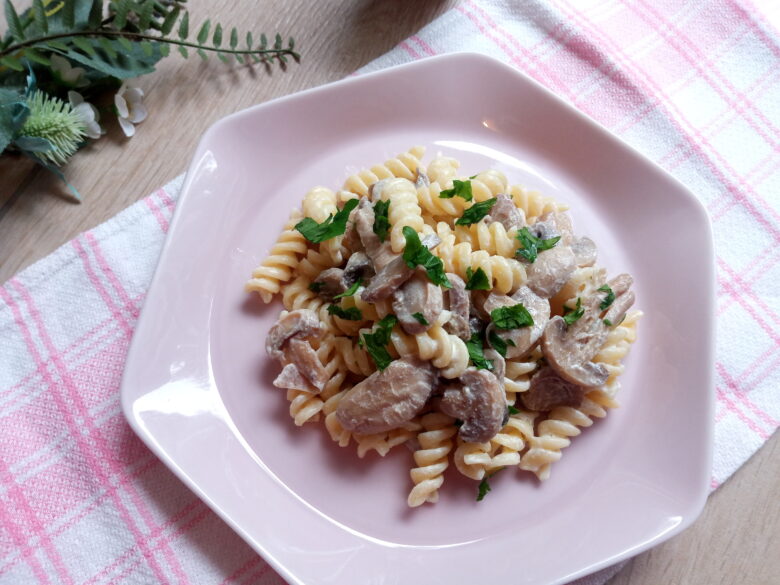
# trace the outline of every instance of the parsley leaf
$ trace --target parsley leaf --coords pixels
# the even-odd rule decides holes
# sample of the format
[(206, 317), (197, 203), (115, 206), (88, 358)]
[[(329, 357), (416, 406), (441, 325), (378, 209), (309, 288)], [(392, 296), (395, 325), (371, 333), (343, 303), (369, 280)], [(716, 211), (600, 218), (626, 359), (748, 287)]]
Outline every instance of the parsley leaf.
[(467, 201), (471, 201), (473, 197), (471, 184), (470, 180), (465, 181), (453, 180), (453, 188), (441, 191), (439, 197), (440, 198), (452, 198), (456, 196), (460, 197)]
[(485, 217), (489, 212), (498, 199), (494, 197), (479, 203), (476, 203), (464, 211), (462, 217), (455, 221), (455, 225), (469, 225), (477, 223)]
[(403, 258), (409, 268), (414, 268), (419, 265), (425, 268), (429, 279), (432, 283), (448, 288), (452, 287), (445, 273), (443, 263), (441, 259), (433, 255), (428, 248), (423, 245), (416, 231), (409, 226), (404, 226), (402, 232), (406, 240), (406, 244), (403, 254)]
[(482, 268), (478, 268), (473, 272), (471, 267), (468, 267), (466, 271), (467, 281), (465, 287), (469, 290), (491, 290), (491, 285), (487, 275)]
[(346, 223), (350, 213), (358, 204), (358, 199), (353, 199), (346, 202), (343, 208), (334, 215), (332, 214), (320, 224), (311, 218), (306, 217), (300, 221), (295, 225), (295, 229), (301, 233), (306, 239), (314, 243), (319, 243), (343, 234), (346, 229)]
[[(493, 349), (494, 349), (504, 358), (506, 358), (507, 346), (507, 341), (500, 337), (495, 331), (491, 331), (489, 335), (488, 334), (488, 339)], [(512, 342), (513, 346), (515, 344)], [(512, 341), (508, 340), (510, 342)]]
[(412, 314), (412, 317), (416, 319), (419, 323), (426, 326), (431, 325), (423, 315), (422, 313), (418, 312)]
[(359, 321), (363, 319), (361, 311), (356, 307), (352, 307), (344, 309), (338, 305), (330, 304), (327, 309), (329, 314), (334, 315), (343, 319), (353, 321)]
[(339, 299), (345, 297), (352, 296), (356, 293), (358, 289), (362, 284), (362, 283), (359, 279), (346, 291), (333, 297), (334, 300)]
[(514, 405), (508, 405), (508, 411), (509, 415), (519, 414), (520, 412), (519, 408), (518, 410)]
[(481, 481), (478, 487), (478, 492), (477, 501), (482, 501), (487, 494), (487, 493), (491, 491), (491, 487), (488, 480), (494, 475), (505, 468), (502, 467), (486, 475)]
[(557, 236), (552, 238), (546, 239), (537, 238), (531, 233), (527, 227), (524, 227), (517, 233), (516, 237), (519, 241), (522, 247), (515, 253), (532, 263), (536, 260), (539, 251), (544, 251), (552, 248), (560, 241), (561, 237)]
[(397, 322), (397, 316), (390, 314), (385, 317), (377, 323), (377, 329), (372, 333), (363, 334), (362, 340), (366, 350), (380, 371), (385, 369), (393, 360), (389, 353), (386, 346), (390, 340), (390, 335), (394, 326)]
[(373, 225), (373, 232), (379, 237), (380, 242), (384, 242), (387, 238), (390, 227), (390, 223), (388, 217), (390, 201), (380, 201), (375, 202), (374, 209), (374, 215), (375, 217)]
[(521, 302), (512, 306), (498, 308), (491, 311), (491, 319), (497, 328), (505, 330), (519, 328), (533, 325), (534, 321), (531, 315)]
[(478, 333), (474, 333), (470, 339), (465, 343), (471, 360), (474, 365), (477, 369), (482, 369), (493, 370), (493, 364), (491, 360), (487, 360), (484, 355), (483, 350), (481, 337)]
[(312, 292), (319, 293), (322, 289), (325, 283), (321, 282), (312, 282), (308, 287)]
[(596, 290), (607, 293), (604, 299), (600, 305), (600, 309), (604, 310), (611, 306), (614, 301), (616, 297), (614, 292), (609, 285), (605, 284)]
[(614, 324), (608, 319), (604, 319), (603, 321), (606, 326), (610, 327)]
[(578, 296), (576, 306), (574, 309), (564, 306), (565, 313), (563, 318), (567, 326), (570, 326), (584, 315), (584, 309), (582, 306), (580, 297)]

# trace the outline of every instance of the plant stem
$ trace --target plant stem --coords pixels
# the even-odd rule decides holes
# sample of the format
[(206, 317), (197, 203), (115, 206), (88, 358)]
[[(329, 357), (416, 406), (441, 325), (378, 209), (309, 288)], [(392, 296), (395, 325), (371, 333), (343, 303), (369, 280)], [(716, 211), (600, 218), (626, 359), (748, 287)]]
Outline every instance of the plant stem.
[(265, 55), (269, 54), (280, 55), (289, 55), (298, 60), (298, 54), (291, 49), (223, 49), (206, 45), (168, 38), (138, 33), (118, 31), (82, 31), (76, 32), (60, 33), (28, 40), (6, 48), (0, 52), (0, 58), (22, 49), (53, 40), (76, 37), (98, 37), (102, 36), (121, 37), (133, 40), (145, 40), (165, 43), (192, 48), (222, 53), (228, 55)]

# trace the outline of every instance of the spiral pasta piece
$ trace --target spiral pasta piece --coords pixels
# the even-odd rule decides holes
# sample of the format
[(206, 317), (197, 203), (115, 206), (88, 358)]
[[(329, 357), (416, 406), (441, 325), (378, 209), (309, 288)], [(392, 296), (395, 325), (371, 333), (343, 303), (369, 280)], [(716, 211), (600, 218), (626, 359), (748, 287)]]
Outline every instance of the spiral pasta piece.
[(426, 174), (431, 183), (437, 182), (440, 185), (445, 185), (450, 181), (455, 178), (460, 164), (457, 159), (439, 154), (429, 163), (426, 169)]
[(527, 391), (530, 387), (530, 380), (533, 374), (539, 368), (538, 361), (542, 356), (540, 350), (536, 346), (529, 355), (505, 359), (505, 390), (508, 404), (516, 405), (517, 394)]
[(416, 438), (422, 426), (418, 419), (414, 419), (405, 423), (399, 427), (383, 433), (378, 433), (367, 435), (354, 434), (353, 437), (358, 445), (358, 457), (363, 458), (367, 454), (373, 450), (383, 457), (393, 448)]
[(475, 272), (479, 267), (485, 272), (492, 289), (496, 292), (504, 294), (510, 294), (515, 291), (526, 282), (527, 278), (524, 266), (516, 260), (499, 256), (492, 256), (484, 250), (474, 250), (470, 244), (464, 242), (456, 244), (454, 236), (443, 238), (441, 242), (432, 252), (442, 260), (446, 271), (455, 273), (463, 279), (468, 280), (467, 271), (470, 267)]
[(338, 392), (345, 378), (344, 368), (332, 339), (327, 337), (314, 344), (319, 346), (316, 350), (317, 358), (324, 368), (327, 376), (327, 381), (321, 393), (316, 395), (306, 390), (296, 389), (288, 389), (287, 398), (290, 402), (289, 411), (296, 425), (301, 426), (308, 422), (319, 420), (319, 414), (323, 409), (326, 400)]
[[(325, 222), (328, 218), (336, 214), (338, 210), (336, 194), (331, 190), (325, 187), (319, 186), (310, 190), (304, 198), (302, 207), (304, 216), (312, 219), (319, 223)], [(329, 257), (333, 265), (340, 264), (343, 258), (342, 245), (343, 236), (337, 236), (319, 244), (320, 251)]]
[(356, 341), (348, 337), (337, 336), (334, 340), (336, 346), (347, 370), (352, 373), (366, 377), (370, 375), (376, 370), (376, 366), (364, 349), (358, 346)]
[(446, 198), (441, 198), (440, 195), (443, 189), (440, 183), (434, 181), (427, 185), (416, 185), (418, 202), (425, 214), (429, 214), (430, 225), (443, 220), (447, 221), (461, 216), (466, 206), (466, 201), (460, 197)]
[(424, 224), (422, 216), (422, 211), (418, 203), (417, 190), (412, 182), (404, 178), (398, 178), (390, 180), (383, 184), (381, 191), (381, 200), (390, 202), (388, 217), (391, 226), (390, 235), (391, 247), (394, 252), (399, 253), (405, 249), (406, 241), (401, 229), (407, 226), (411, 227), (418, 233), (422, 231)]
[(341, 399), (349, 388), (345, 388), (332, 396), (325, 401), (322, 410), (323, 415), (325, 416), (325, 427), (331, 437), (339, 446), (344, 447), (348, 446), (352, 437), (351, 432), (343, 428), (336, 414), (336, 410)]
[(519, 465), (521, 461), (521, 454), (525, 448), (527, 443), (534, 435), (534, 423), (537, 413), (532, 412), (521, 409), (519, 413), (510, 415), (508, 421), (495, 437), (491, 439), (490, 462), (487, 468), (488, 473), (504, 467), (510, 467)]
[(491, 442), (478, 443), (472, 442), (466, 442), (459, 438), (457, 447), (453, 455), (453, 460), (458, 471), (465, 476), (478, 481), (483, 479), (491, 464)]
[(448, 456), (453, 446), (452, 436), (457, 432), (453, 418), (440, 413), (431, 413), (423, 416), (421, 420), (424, 431), (419, 433), (418, 437), (419, 447), (414, 453), (414, 461), (417, 466), (410, 471), (411, 479), (415, 484), (408, 496), (408, 506), (417, 507), (426, 502), (438, 502), (438, 491), (444, 481), (443, 474), (448, 466)]
[[(362, 197), (367, 196), (370, 185), (382, 179), (397, 177), (405, 178), (414, 181), (417, 174), (417, 169), (422, 167), (421, 159), (424, 155), (425, 147), (415, 146), (408, 151), (400, 154), (395, 158), (387, 160), (384, 164), (374, 166), (369, 169), (362, 170), (350, 176), (344, 184), (343, 191)], [(350, 195), (340, 194), (341, 200), (348, 199)]]
[(509, 193), (515, 205), (525, 213), (526, 221), (529, 225), (536, 223), (541, 216), (548, 212), (563, 211), (569, 209), (568, 205), (561, 204), (551, 197), (545, 196), (536, 191), (532, 191), (518, 185), (514, 185), (510, 187)]
[(401, 357), (417, 356), (421, 359), (431, 361), (434, 366), (440, 369), (440, 376), (449, 379), (457, 378), (467, 369), (469, 357), (468, 350), (463, 340), (454, 335), (449, 334), (444, 330), (443, 325), (449, 318), (451, 314), (447, 311), (442, 311), (441, 315), (429, 330), (417, 335), (410, 335), (406, 333), (399, 327), (395, 327), (390, 336), (391, 344)]
[(515, 258), (519, 246), (515, 237), (517, 233), (517, 229), (513, 228), (507, 231), (501, 222), (494, 222), (490, 224), (484, 222), (480, 222), (469, 227), (470, 237), (468, 241), (476, 250), (483, 250), (492, 255), (502, 256), (506, 258)]
[(465, 178), (462, 180), (470, 180), (471, 184), (473, 199), (476, 202), (481, 202), (494, 197), (501, 193), (506, 193), (508, 188), (508, 184), (506, 176), (498, 170), (492, 169), (478, 173), (474, 178)]
[(271, 249), (268, 255), (258, 267), (253, 270), (251, 279), (246, 283), (245, 288), (247, 292), (258, 292), (264, 303), (269, 303), (275, 294), (279, 292), (282, 284), (291, 280), (301, 257), (307, 252), (308, 246), (306, 239), (293, 227), (303, 218), (300, 210), (294, 209), (291, 213), (289, 219), (277, 241)]

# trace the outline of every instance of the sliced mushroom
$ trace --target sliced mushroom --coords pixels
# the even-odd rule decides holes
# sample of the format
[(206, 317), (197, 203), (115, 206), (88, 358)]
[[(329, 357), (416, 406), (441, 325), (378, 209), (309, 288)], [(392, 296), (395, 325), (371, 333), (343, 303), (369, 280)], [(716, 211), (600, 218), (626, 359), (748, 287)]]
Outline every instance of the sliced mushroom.
[(392, 307), (395, 314), (405, 332), (411, 335), (421, 334), (428, 330), (438, 318), (443, 309), (443, 297), (441, 288), (431, 283), (426, 274), (418, 270), (412, 277), (393, 293)]
[(487, 370), (468, 368), (458, 379), (456, 383), (449, 386), (445, 389), (439, 406), (444, 413), (464, 421), (459, 430), (459, 435), (464, 441), (473, 442), (486, 442), (495, 436), (502, 428), (507, 409), (504, 390), (495, 375)]
[[(367, 288), (361, 293), (361, 297), (364, 301), (373, 303), (388, 298), (402, 285), (414, 275), (414, 269), (409, 268), (401, 254), (394, 254), (392, 260), (382, 267), (371, 280)], [(430, 249), (440, 243), (440, 238), (434, 234), (430, 234), (425, 236), (421, 239), (421, 243)]]
[(354, 252), (349, 258), (343, 272), (344, 285), (347, 288), (351, 287), (354, 283), (362, 279), (369, 279), (373, 273), (373, 266), (368, 256), (362, 252)]
[(499, 193), (496, 197), (496, 203), (491, 207), (490, 214), (485, 217), (485, 222), (489, 225), (495, 222), (500, 222), (507, 231), (513, 228), (519, 228), (525, 224), (525, 216), (523, 210), (517, 207), (509, 196)]
[(286, 364), (281, 372), (273, 382), (274, 386), (284, 389), (290, 389), (303, 390), (315, 394), (320, 391), (310, 383), (308, 379), (304, 377), (293, 363)]
[(437, 376), (434, 369), (429, 362), (413, 358), (405, 358), (392, 362), (385, 370), (376, 372), (346, 392), (338, 404), (336, 415), (344, 429), (360, 434), (369, 434), (387, 431), (398, 427), (410, 420), (424, 407), (437, 382)]
[(288, 341), (284, 348), (284, 356), (283, 361), (287, 364), (291, 364), (295, 366), (301, 376), (307, 379), (318, 392), (324, 388), (328, 380), (328, 375), (316, 352), (307, 340), (293, 338)]
[(534, 262), (527, 265), (526, 270), (528, 278), (526, 285), (538, 295), (545, 298), (549, 298), (557, 294), (570, 278), (577, 266), (575, 255), (570, 247), (560, 244), (550, 249), (540, 252)]
[(592, 266), (595, 264), (597, 257), (597, 248), (595, 243), (588, 237), (582, 237), (574, 239), (571, 245), (571, 249), (574, 254), (577, 267), (587, 267)]
[(378, 272), (397, 256), (392, 251), (390, 241), (382, 242), (373, 230), (375, 215), (373, 209), (369, 200), (364, 198), (359, 203), (354, 212), (354, 223), (365, 252), (368, 256), (373, 264), (375, 272)]
[(579, 407), (585, 394), (585, 388), (562, 378), (551, 366), (545, 366), (535, 373), (531, 379), (529, 389), (519, 395), (523, 405), (527, 409), (539, 412), (548, 411), (557, 406)]
[(417, 167), (416, 172), (415, 186), (418, 188), (430, 186), (430, 182), (429, 178), (426, 173), (424, 168), (420, 167)]
[(300, 309), (282, 313), (274, 326), (270, 329), (266, 339), (266, 351), (271, 358), (282, 359), (283, 355), (282, 348), (289, 339), (296, 338), (307, 339), (320, 337), (323, 332), (321, 324), (317, 316), (313, 311), (306, 309)]
[(571, 220), (566, 212), (553, 211), (542, 215), (536, 223), (531, 228), (531, 233), (536, 237), (542, 239), (548, 239), (559, 236), (561, 237), (559, 244), (565, 246), (569, 246), (574, 236)]
[(483, 354), (486, 359), (493, 363), (493, 367), (491, 371), (497, 379), (503, 390), (505, 385), (506, 367), (505, 359), (495, 349), (489, 348), (488, 349), (484, 349)]
[(470, 303), (468, 292), (465, 287), (465, 283), (458, 275), (451, 273), (447, 273), (446, 275), (452, 286), (446, 293), (448, 304), (448, 309), (451, 313), (451, 318), (445, 323), (444, 328), (448, 333), (455, 335), (461, 339), (468, 340), (471, 336), (471, 328), (469, 323)]
[(333, 300), (334, 296), (344, 293), (347, 289), (344, 280), (344, 270), (335, 267), (324, 270), (320, 273), (312, 284), (317, 286), (317, 292), (319, 296), (326, 300)]
[(485, 312), (491, 312), (497, 308), (513, 306), (519, 303), (523, 305), (532, 317), (534, 325), (514, 329), (506, 330), (499, 329), (492, 323), (488, 325), (487, 334), (489, 344), (491, 333), (494, 333), (507, 342), (506, 354), (507, 358), (512, 358), (522, 356), (535, 347), (542, 335), (550, 316), (550, 305), (548, 300), (537, 295), (526, 286), (522, 286), (510, 297), (493, 293), (489, 295), (484, 304)]
[(608, 377), (608, 369), (602, 364), (597, 364), (591, 361), (603, 345), (609, 332), (609, 328), (604, 322), (604, 318), (615, 324), (621, 320), (634, 301), (634, 294), (629, 290), (632, 280), (630, 276), (623, 274), (608, 282), (616, 297), (603, 318), (600, 306), (604, 297), (601, 292), (595, 292), (582, 301), (583, 316), (568, 327), (562, 317), (557, 316), (550, 320), (542, 337), (541, 346), (543, 353), (549, 364), (563, 378), (575, 384), (587, 387), (599, 386), (605, 383)]

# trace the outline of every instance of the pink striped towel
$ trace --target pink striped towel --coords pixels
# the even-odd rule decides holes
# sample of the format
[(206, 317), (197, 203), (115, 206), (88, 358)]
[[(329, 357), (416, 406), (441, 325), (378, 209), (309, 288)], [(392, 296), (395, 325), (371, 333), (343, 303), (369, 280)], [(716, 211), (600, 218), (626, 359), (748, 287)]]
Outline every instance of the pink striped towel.
[[(672, 172), (704, 202), (714, 225), (718, 273), (717, 420), (713, 490), (731, 474), (776, 430), (780, 416), (780, 313), (780, 44), (777, 33), (746, 0), (688, 0), (475, 2), (465, 1), (365, 69), (371, 70), (453, 50), (477, 51), (497, 57), (528, 73)], [(0, 290), (0, 581), (1, 585), (137, 583), (282, 583), (281, 578), (171, 475), (131, 432), (120, 412), (118, 388), (127, 349), (181, 184), (175, 181), (101, 226), (89, 231), (15, 277)], [(613, 568), (582, 581), (601, 584), (619, 568)]]

